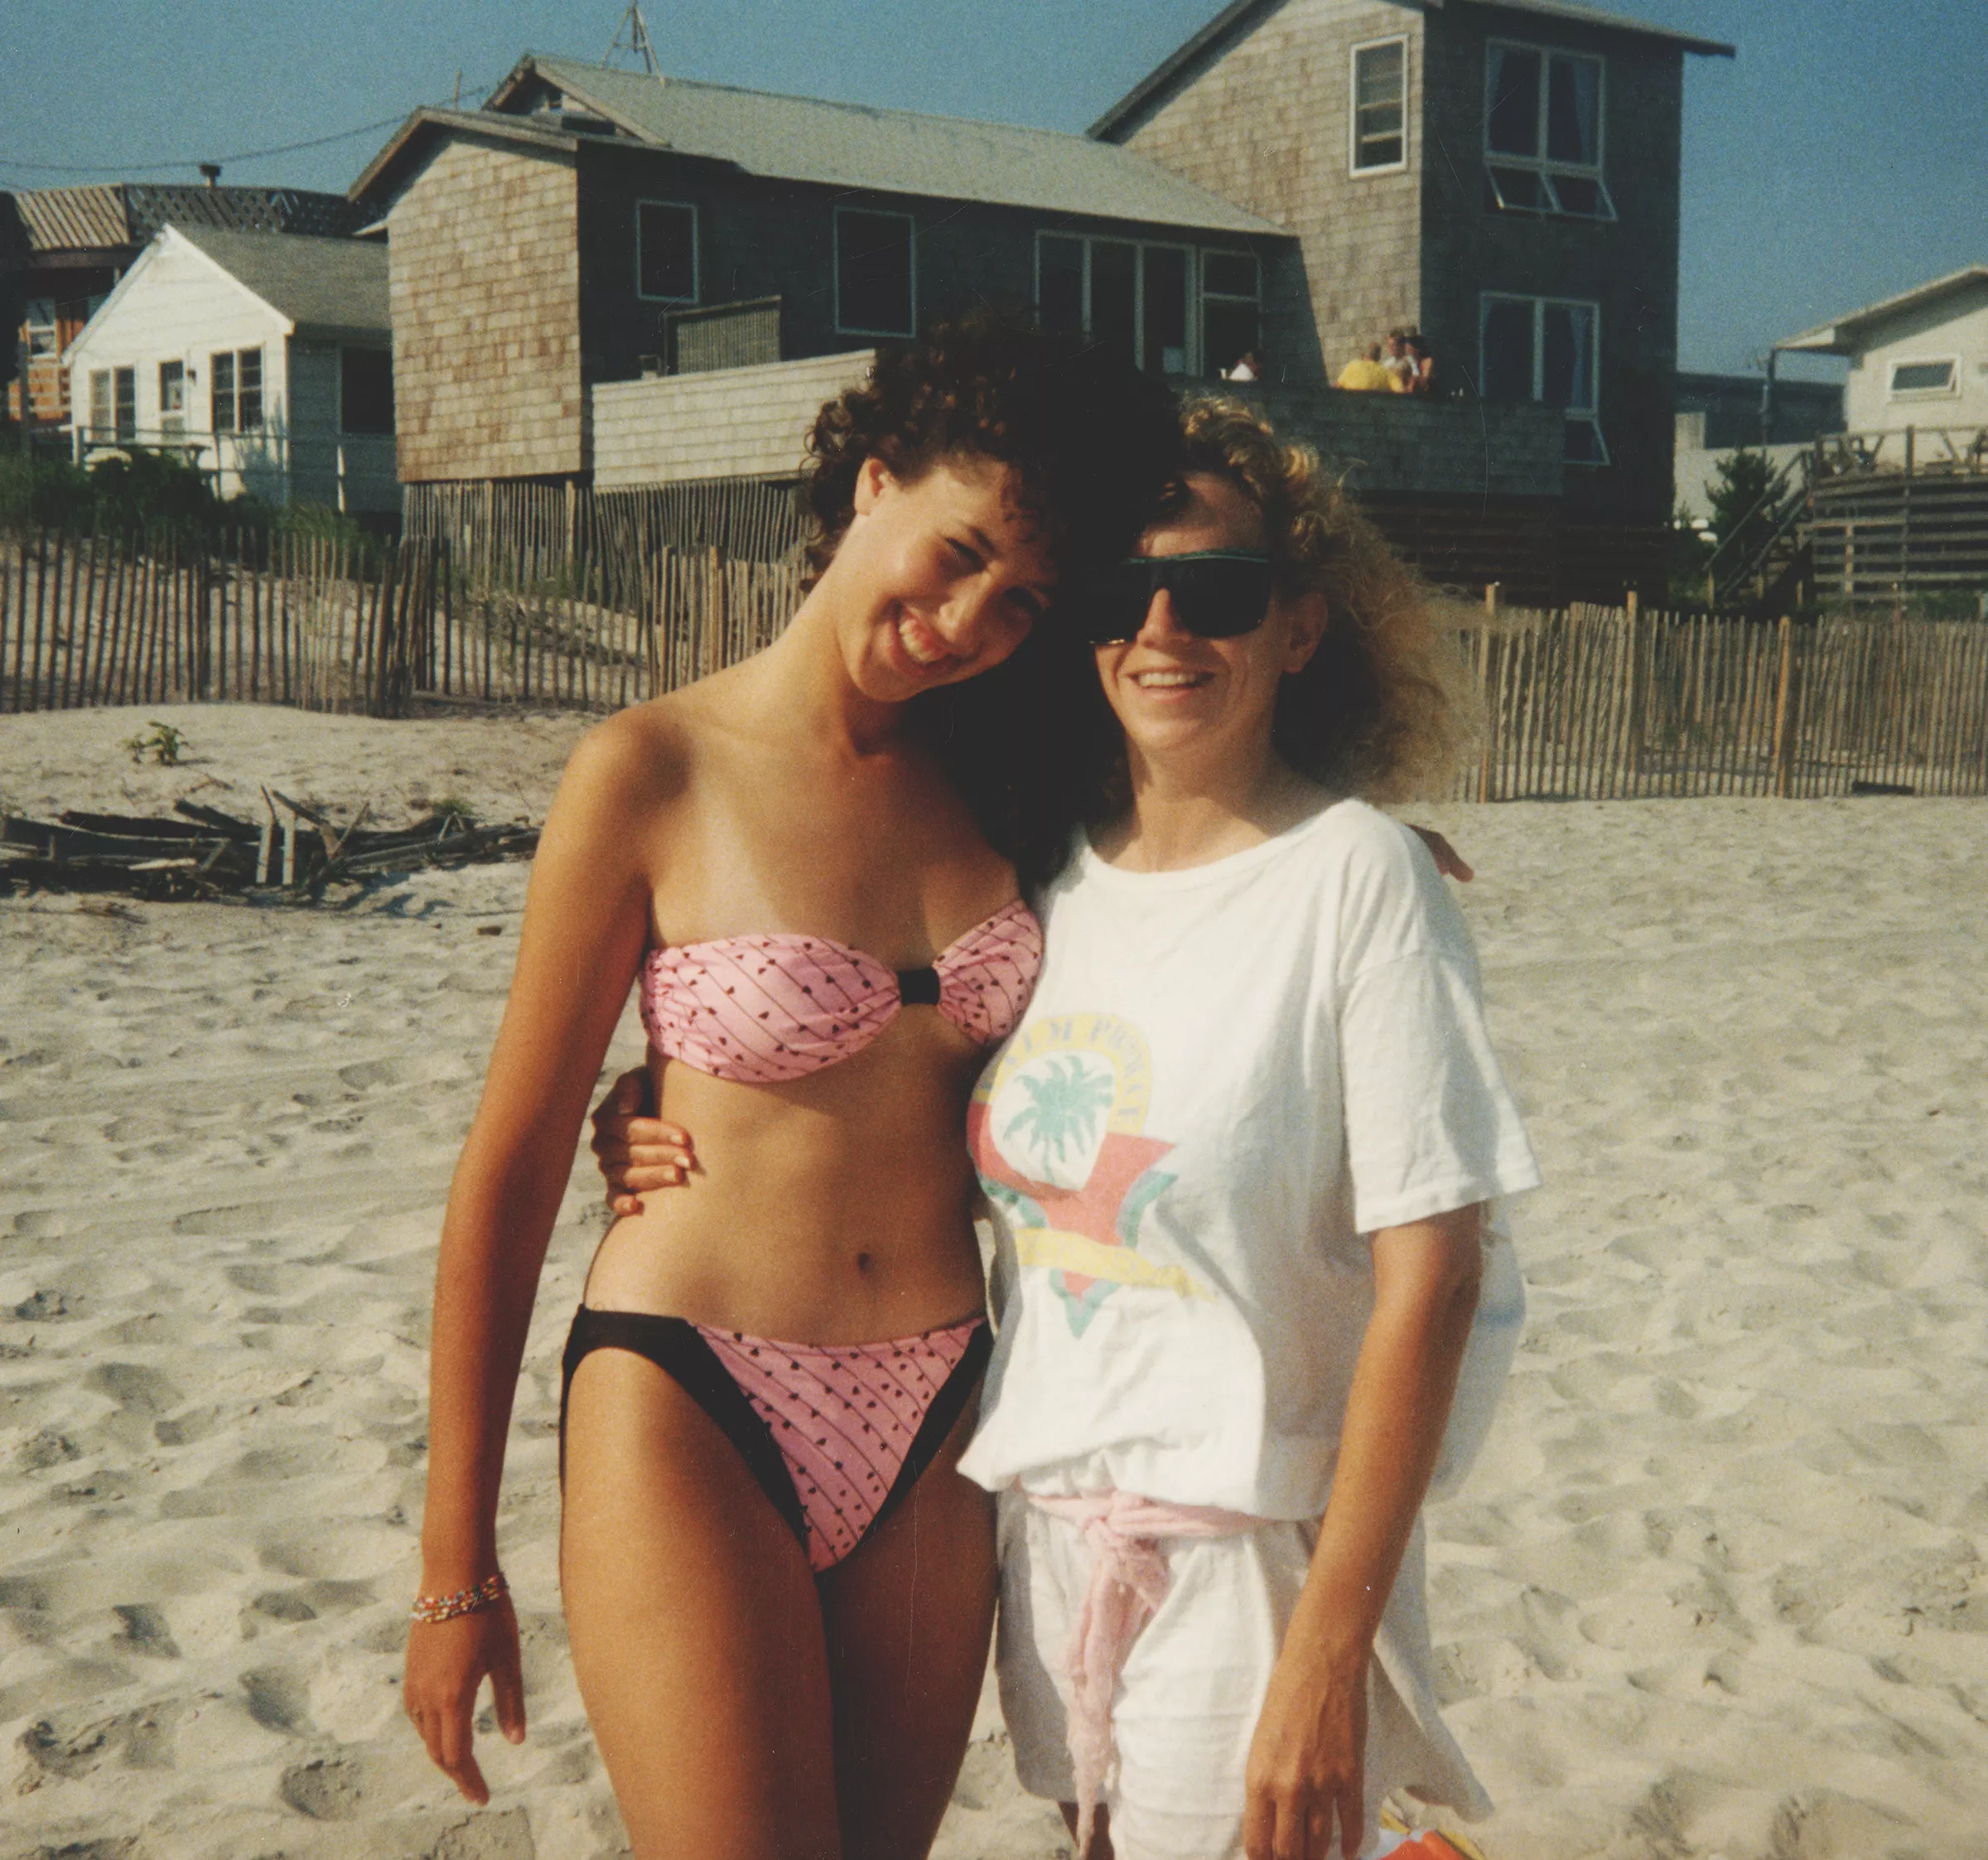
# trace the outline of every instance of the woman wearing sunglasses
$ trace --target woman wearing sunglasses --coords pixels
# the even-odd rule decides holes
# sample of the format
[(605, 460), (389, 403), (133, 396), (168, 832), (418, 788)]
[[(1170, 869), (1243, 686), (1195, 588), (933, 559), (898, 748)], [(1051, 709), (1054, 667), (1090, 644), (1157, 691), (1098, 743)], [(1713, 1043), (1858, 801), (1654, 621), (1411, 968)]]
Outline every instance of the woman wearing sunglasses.
[(403, 1696), (433, 1759), (473, 1801), (488, 1798), (472, 1748), (471, 1713), (486, 1674), (505, 1735), (524, 1735), (518, 1627), (497, 1563), (497, 1499), (509, 1417), (537, 1283), (589, 1094), (632, 984), (639, 986), (665, 1115), (699, 1130), (703, 1164), (694, 1186), (615, 1224), (596, 1252), (563, 1360), (562, 1590), (581, 1690), (635, 1853), (641, 1859), (924, 1855), (949, 1798), (982, 1678), (995, 1585), (992, 1505), (955, 1471), (987, 1347), (970, 1165), (957, 1133), (986, 1050), (1013, 1027), (1040, 964), (1040, 930), (1016, 885), (1032, 847), (1068, 841), (1070, 794), (1041, 619), (1060, 579), (1124, 555), (1171, 466), (1179, 416), (1165, 389), (1080, 346), (989, 324), (942, 330), (822, 410), (813, 435), (811, 582), (779, 641), (745, 664), (604, 723), (574, 755), (540, 838), (509, 1001), (444, 1222), (434, 1310), (424, 1568)]
[[(1169, 510), (1087, 606), (1100, 692), (1117, 727), (1100, 785), (1107, 808), (1042, 900), (1046, 962), (1028, 1012), (973, 1094), (968, 1136), (996, 1228), (998, 1340), (965, 1473), (1002, 1494), (1001, 1689), (1024, 1787), (1064, 1802), (1090, 1857), (1326, 1860), (1370, 1845), (1381, 1796), (1396, 1788), (1472, 1814), (1488, 1804), (1436, 1709), (1417, 1518), (1443, 1444), (1481, 1285), (1483, 1204), (1537, 1184), (1531, 1152), (1484, 1030), (1469, 938), (1423, 848), (1363, 799), (1397, 797), (1445, 775), (1460, 714), (1424, 596), (1305, 452), (1284, 447), (1247, 408), (1214, 402), (1187, 416), (1187, 469)], [(1489, 1415), (1475, 1374), (1468, 1426), (1450, 1437), (1452, 1459)]]
[[(994, 1225), (997, 1345), (962, 1471), (1001, 1495), (1001, 1690), (1023, 1786), (1063, 1804), (1088, 1860), (1326, 1860), (1371, 1847), (1380, 1796), (1394, 1788), (1473, 1814), (1485, 1799), (1436, 1710), (1417, 1517), (1436, 1461), (1464, 1457), (1500, 1370), (1491, 1363), (1453, 1429), (1450, 1413), (1481, 1285), (1483, 1204), (1537, 1181), (1525, 1137), (1484, 1031), (1470, 942), (1428, 856), (1363, 798), (1401, 795), (1444, 773), (1461, 716), (1422, 593), (1304, 451), (1285, 447), (1248, 409), (1216, 401), (1189, 410), (1186, 470), (1136, 556), (1094, 580), (1078, 613), (1095, 649), (1098, 817), (1041, 901), (1046, 955), (1031, 1002), (972, 1097), (967, 1135)], [(667, 1183), (658, 1127), (608, 1118), (596, 1147), (625, 1188)]]

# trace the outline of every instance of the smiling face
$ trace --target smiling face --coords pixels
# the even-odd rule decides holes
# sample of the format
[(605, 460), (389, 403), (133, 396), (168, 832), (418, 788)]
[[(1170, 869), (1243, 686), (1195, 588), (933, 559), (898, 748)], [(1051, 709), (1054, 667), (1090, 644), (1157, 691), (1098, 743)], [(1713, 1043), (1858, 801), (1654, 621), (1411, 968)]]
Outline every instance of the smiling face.
[[(1262, 625), (1230, 639), (1201, 639), (1182, 626), (1170, 591), (1155, 592), (1137, 636), (1098, 648), (1097, 661), (1103, 688), (1134, 753), (1163, 768), (1205, 761), (1212, 769), (1255, 766), (1268, 751), (1277, 692), (1286, 674), (1303, 669), (1323, 635), (1327, 616), (1322, 596), (1275, 592)], [(1262, 514), (1248, 495), (1223, 476), (1190, 472), (1181, 505), (1141, 537), (1139, 554), (1154, 558), (1223, 550), (1262, 550), (1266, 545)]]
[(957, 457), (936, 462), (914, 478), (900, 479), (873, 457), (860, 470), (855, 490), (853, 517), (823, 581), (835, 597), (838, 638), (852, 680), (867, 698), (895, 703), (989, 669), (1014, 653), (1045, 609), (1055, 583), (1054, 567), (1036, 525), (1018, 505), (1009, 468), (987, 460)]

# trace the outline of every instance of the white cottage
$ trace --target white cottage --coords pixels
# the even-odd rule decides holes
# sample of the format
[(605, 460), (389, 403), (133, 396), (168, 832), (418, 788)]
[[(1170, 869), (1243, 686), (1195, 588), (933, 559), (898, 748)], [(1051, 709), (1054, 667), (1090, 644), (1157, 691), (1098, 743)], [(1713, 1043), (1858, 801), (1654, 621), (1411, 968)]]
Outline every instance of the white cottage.
[(69, 347), (74, 455), (81, 461), (104, 450), (133, 446), (176, 449), (210, 476), (222, 497), (248, 491), (273, 503), (316, 503), (352, 513), (398, 513), (386, 249), (373, 241), (224, 231), (167, 225), (154, 238)]
[[(1851, 363), (1846, 397), (1846, 423), (1851, 435), (1900, 434), (1906, 429), (1961, 438), (1988, 431), (1988, 265), (1977, 263), (1777, 344), (1778, 350), (1846, 355)], [(1944, 450), (1944, 438), (1935, 442), (1935, 453)]]

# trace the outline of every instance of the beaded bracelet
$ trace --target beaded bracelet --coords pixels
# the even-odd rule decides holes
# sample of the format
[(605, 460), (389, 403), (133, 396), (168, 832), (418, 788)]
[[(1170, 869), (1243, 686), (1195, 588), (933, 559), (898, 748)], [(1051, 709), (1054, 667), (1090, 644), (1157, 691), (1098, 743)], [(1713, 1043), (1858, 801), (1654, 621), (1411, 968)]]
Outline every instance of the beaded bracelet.
[(501, 1571), (496, 1571), (474, 1586), (449, 1595), (416, 1597), (409, 1611), (414, 1621), (427, 1623), (440, 1622), (485, 1609), (508, 1593), (509, 1585)]

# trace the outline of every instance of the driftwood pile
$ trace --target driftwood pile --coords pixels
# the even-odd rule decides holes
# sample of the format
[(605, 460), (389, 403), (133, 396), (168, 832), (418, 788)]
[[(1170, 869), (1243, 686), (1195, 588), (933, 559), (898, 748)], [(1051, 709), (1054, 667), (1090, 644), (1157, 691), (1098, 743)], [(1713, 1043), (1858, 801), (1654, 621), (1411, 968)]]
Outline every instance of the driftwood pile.
[[(273, 901), (316, 901), (333, 883), (362, 884), (389, 874), (531, 857), (537, 845), (538, 829), (518, 824), (480, 826), (452, 809), (434, 814), (413, 827), (398, 831), (366, 830), (367, 805), (342, 829), (306, 804), (266, 790), (269, 817), (260, 824), (185, 800), (175, 802), (175, 819), (147, 818), (65, 809), (54, 823), (0, 815), (0, 893), (23, 889), (120, 893), (157, 902), (252, 895)], [(287, 823), (277, 818), (277, 804), (289, 811)]]

